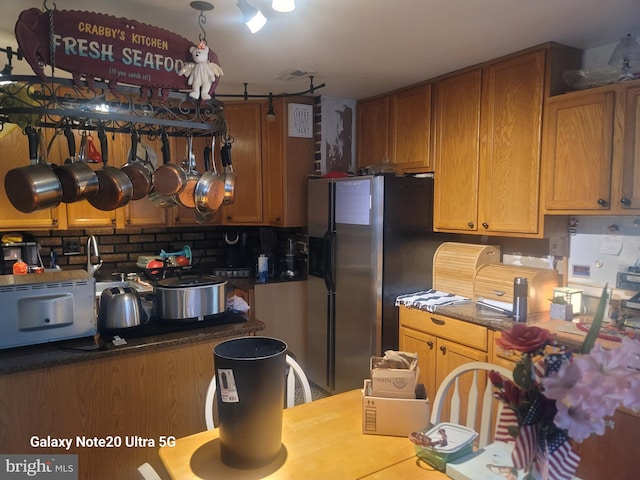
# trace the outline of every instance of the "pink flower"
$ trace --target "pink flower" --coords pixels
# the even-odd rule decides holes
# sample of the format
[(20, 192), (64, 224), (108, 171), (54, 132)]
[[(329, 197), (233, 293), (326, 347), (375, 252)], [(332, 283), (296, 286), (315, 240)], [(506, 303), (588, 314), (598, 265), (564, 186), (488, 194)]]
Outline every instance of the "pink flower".
[(541, 379), (542, 386), (544, 387), (544, 395), (553, 399), (562, 399), (577, 385), (581, 378), (581, 372), (578, 366), (574, 363), (563, 364), (559, 371)]
[(567, 430), (569, 436), (580, 443), (594, 433), (600, 435), (604, 434), (606, 424), (603, 417), (593, 417), (589, 411), (583, 409), (581, 405), (573, 405), (569, 406), (562, 402), (556, 402), (557, 412), (554, 422), (559, 428)]

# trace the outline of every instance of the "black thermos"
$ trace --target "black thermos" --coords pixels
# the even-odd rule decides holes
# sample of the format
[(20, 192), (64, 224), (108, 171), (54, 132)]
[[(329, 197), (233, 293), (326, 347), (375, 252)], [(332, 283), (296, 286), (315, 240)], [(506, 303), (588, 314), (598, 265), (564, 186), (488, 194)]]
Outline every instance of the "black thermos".
[(526, 322), (527, 314), (528, 281), (526, 277), (516, 277), (514, 280), (513, 307), (513, 320), (516, 322)]

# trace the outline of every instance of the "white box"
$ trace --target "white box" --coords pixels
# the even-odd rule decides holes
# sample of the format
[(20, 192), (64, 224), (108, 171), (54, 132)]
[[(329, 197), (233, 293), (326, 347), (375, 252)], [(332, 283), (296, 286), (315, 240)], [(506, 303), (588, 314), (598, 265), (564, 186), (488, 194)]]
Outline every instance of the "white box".
[(392, 398), (415, 399), (415, 390), (419, 374), (419, 367), (414, 363), (409, 369), (387, 368), (374, 368), (375, 362), (381, 360), (381, 357), (372, 357), (370, 361), (371, 367), (372, 396)]
[(403, 399), (371, 396), (371, 380), (365, 379), (362, 400), (362, 430), (364, 434), (372, 434), (398, 436), (407, 436), (414, 431), (421, 431), (429, 425), (430, 408), (429, 399)]

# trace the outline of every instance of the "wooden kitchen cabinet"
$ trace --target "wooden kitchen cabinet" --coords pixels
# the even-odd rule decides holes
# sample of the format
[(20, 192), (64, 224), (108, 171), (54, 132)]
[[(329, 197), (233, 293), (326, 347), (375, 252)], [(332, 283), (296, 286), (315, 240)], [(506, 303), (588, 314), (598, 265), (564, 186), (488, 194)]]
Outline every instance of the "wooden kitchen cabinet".
[[(432, 401), (442, 380), (455, 368), (466, 363), (477, 361), (487, 362), (488, 358), (488, 331), (486, 327), (415, 309), (400, 306), (400, 351), (418, 352), (420, 372), (419, 382), (424, 383), (429, 397)], [(469, 390), (465, 380), (463, 384), (463, 392)], [(443, 418), (448, 418), (448, 412), (445, 408)], [(467, 413), (463, 412), (461, 419)]]
[[(79, 455), (79, 478), (97, 480), (136, 480), (136, 468), (146, 462), (151, 462), (159, 473), (163, 471), (157, 455), (159, 442), (187, 436), (205, 429), (204, 408), (206, 391), (214, 370), (212, 350), (217, 343), (242, 334), (231, 331), (217, 339), (194, 341), (174, 346), (167, 346), (107, 356), (96, 353), (97, 358), (10, 374), (0, 375), (0, 444), (0, 452), (19, 454), (38, 454), (37, 448), (30, 447), (29, 440), (32, 436), (74, 439), (71, 450), (49, 449), (50, 453), (70, 453)], [(76, 445), (76, 435), (84, 438), (121, 439), (122, 445), (114, 444), (112, 448), (81, 448)], [(137, 439), (142, 443), (126, 446), (125, 441), (133, 442)]]
[(359, 102), (357, 108), (357, 163), (358, 167), (387, 163), (393, 166), (396, 172), (418, 172), (433, 171), (430, 152), (431, 124), (431, 95), (432, 85), (428, 83), (397, 91), (385, 96)]
[[(0, 230), (48, 230), (65, 229), (67, 220), (65, 204), (61, 204), (57, 207), (26, 214), (19, 211), (13, 207), (6, 194), (6, 190), (3, 186), (0, 192)], [(27, 137), (17, 125), (5, 124), (0, 135), (0, 177), (4, 180), (6, 173), (12, 169), (29, 165), (29, 151)]]
[(313, 97), (287, 97), (273, 100), (273, 108), (276, 116), (275, 121), (269, 121), (263, 115), (262, 142), (263, 166), (264, 219), (263, 224), (279, 227), (301, 227), (307, 225), (307, 186), (308, 176), (313, 173), (314, 151), (314, 138), (289, 137), (288, 132), (288, 107), (289, 103), (313, 105), (314, 101)]
[(356, 164), (358, 168), (389, 162), (389, 106), (390, 98), (388, 94), (384, 96), (378, 97), (357, 102), (356, 115), (357, 120), (356, 133)]
[(479, 147), (481, 84), (481, 69), (476, 69), (436, 82), (434, 89), (434, 161), (437, 166), (437, 178), (434, 185), (434, 229), (445, 231), (459, 231), (472, 232), (477, 231), (479, 176)]
[(529, 234), (536, 235), (539, 230), (539, 203), (538, 199), (540, 154), (540, 135), (542, 111), (545, 51), (536, 51), (452, 77), (436, 83), (435, 147), (438, 176), (435, 186), (435, 206), (434, 225), (437, 230), (498, 235)]
[(264, 102), (252, 101), (244, 101), (235, 103), (229, 102), (225, 103), (224, 112), (227, 128), (227, 133), (235, 139), (231, 149), (232, 162), (235, 175), (235, 184), (234, 203), (221, 207), (220, 211), (223, 225), (253, 225), (262, 224), (264, 219), (263, 212), (263, 176), (261, 132), (263, 116), (266, 112)]
[(434, 160), (438, 172), (435, 185), (434, 228), (439, 231), (527, 237), (541, 237), (543, 233), (539, 194), (541, 161), (542, 102), (549, 94), (561, 88), (556, 74), (568, 65), (574, 65), (580, 52), (554, 43), (484, 64), (481, 68), (465, 71), (435, 82), (434, 101)]
[(543, 167), (544, 205), (545, 212), (551, 214), (598, 214), (619, 215), (632, 214), (640, 210), (640, 150), (638, 143), (640, 128), (640, 82), (635, 81), (570, 93), (548, 99), (543, 139), (544, 145)]

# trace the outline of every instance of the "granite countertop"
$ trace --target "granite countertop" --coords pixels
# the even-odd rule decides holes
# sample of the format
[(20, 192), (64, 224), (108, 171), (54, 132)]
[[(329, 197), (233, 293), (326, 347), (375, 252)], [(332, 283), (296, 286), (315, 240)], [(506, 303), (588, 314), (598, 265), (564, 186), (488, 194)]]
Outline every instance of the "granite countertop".
[(115, 346), (112, 342), (90, 337), (0, 350), (0, 375), (91, 360), (98, 360), (122, 355), (131, 354), (205, 341), (252, 334), (264, 329), (264, 323), (251, 316), (243, 315), (246, 321), (208, 326), (148, 336), (128, 338), (123, 334), (120, 335), (128, 341), (125, 345)]
[[(548, 312), (529, 314), (527, 324), (547, 329), (554, 334), (558, 343), (577, 351), (580, 348), (587, 333), (577, 329), (574, 323), (590, 323), (593, 316), (585, 315), (574, 317), (574, 322), (550, 319)], [(437, 307), (436, 313), (445, 316), (484, 326), (489, 329), (499, 331), (508, 329), (515, 323), (512, 319), (506, 316), (478, 307), (475, 301), (463, 304)], [(599, 339), (597, 341), (607, 348), (615, 348), (621, 344), (615, 341)]]

